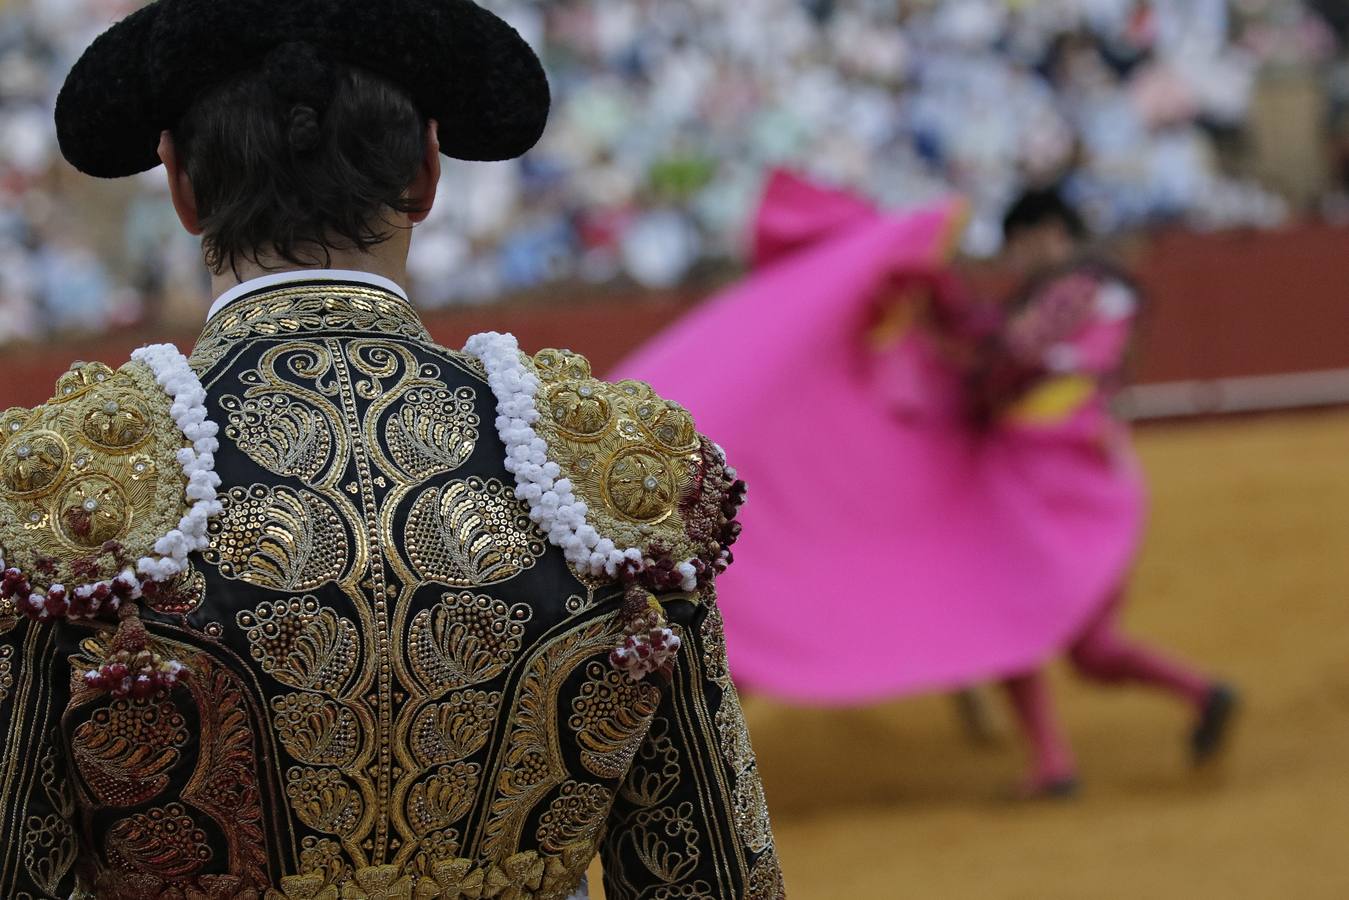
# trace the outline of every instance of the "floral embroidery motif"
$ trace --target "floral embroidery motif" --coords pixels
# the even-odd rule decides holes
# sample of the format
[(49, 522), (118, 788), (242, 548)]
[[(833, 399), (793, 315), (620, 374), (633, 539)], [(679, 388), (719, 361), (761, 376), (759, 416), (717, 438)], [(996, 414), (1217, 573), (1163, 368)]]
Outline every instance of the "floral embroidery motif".
[(306, 591), (338, 578), (345, 569), (350, 556), (343, 523), (336, 510), (316, 493), (255, 484), (252, 488), (233, 488), (223, 496), (223, 514), (210, 525), (210, 543), (203, 556), (225, 576), (281, 591)]
[(612, 803), (612, 793), (602, 785), (568, 782), (561, 789), (540, 818), (536, 836), (539, 846), (546, 850), (554, 851), (572, 843), (594, 844)]
[(419, 763), (426, 768), (467, 758), (482, 748), (486, 743), (501, 705), (502, 693), (470, 690), (462, 690), (449, 695), (446, 702), (426, 707), (418, 716), (412, 729), (411, 744), (413, 753)]
[(635, 818), (630, 839), (635, 846), (636, 856), (657, 878), (668, 883), (680, 881), (696, 869), (701, 854), (699, 833), (693, 822), (693, 806), (689, 801), (673, 806), (663, 806), (640, 812)]
[(343, 767), (351, 765), (358, 753), (360, 741), (359, 726), (355, 716), (350, 710), (321, 695), (293, 693), (274, 698), (271, 703), (275, 728), (288, 753), (300, 761), (311, 765)]
[(239, 448), (267, 470), (283, 476), (296, 477), (311, 483), (324, 471), (333, 454), (335, 437), (329, 425), (329, 419), (299, 398), (285, 393), (262, 393), (241, 399), (231, 396), (223, 397), (220, 404), (228, 414), (226, 434)]
[(476, 394), (472, 388), (461, 388), (453, 392), (442, 386), (428, 386), (410, 389), (402, 396), (399, 407), (388, 419), (384, 429), (385, 442), (392, 460), (409, 480), (420, 481), (438, 473), (457, 470), (469, 458), (477, 444), (480, 419), (476, 412)]
[(265, 602), (252, 611), (239, 612), (236, 617), (237, 623), (247, 636), (253, 658), (259, 661), (263, 670), (289, 687), (339, 694), (353, 673), (357, 662), (359, 642), (356, 626), (330, 609), (321, 606), (313, 595), (275, 603)]
[(530, 608), (522, 604), (512, 606), (488, 596), (466, 593), (446, 594), (441, 602), (431, 609), (418, 614), (411, 625), (410, 650), (414, 669), (431, 694), (437, 696), (450, 689), (478, 684), (493, 678), (510, 665), (521, 646), (526, 624), (532, 615)]
[(427, 490), (415, 501), (409, 516), (407, 532), (407, 550), (414, 568), (425, 580), (456, 586), (483, 586), (509, 580), (533, 566), (545, 551), (526, 509), (499, 480), (472, 478)]
[(417, 833), (423, 834), (448, 827), (465, 816), (472, 810), (480, 775), (480, 767), (477, 763), (458, 762), (438, 767), (432, 775), (412, 788), (407, 804), (409, 819)]
[(179, 880), (197, 873), (212, 856), (206, 835), (181, 804), (174, 803), (123, 819), (110, 828), (107, 840), (109, 859), (113, 865), (152, 876), (166, 883)]
[(627, 772), (646, 734), (659, 702), (659, 691), (649, 683), (642, 681), (635, 682), (597, 663), (590, 663), (586, 670), (587, 678), (571, 705), (573, 713), (569, 721), (581, 748), (581, 761), (587, 770), (600, 778), (618, 779)]
[(171, 702), (122, 699), (98, 710), (75, 730), (72, 742), (75, 766), (81, 771), (85, 784), (100, 803), (113, 807), (129, 807), (143, 803), (159, 795), (169, 784), (168, 772), (176, 765), (189, 736), (184, 717)]
[(318, 769), (311, 767), (295, 767), (288, 771), (286, 790), (294, 814), (306, 825), (322, 833), (346, 836), (352, 834), (360, 820), (364, 806), (359, 792), (335, 769)]
[(75, 862), (77, 853), (77, 845), (73, 830), (67, 820), (55, 814), (31, 817), (27, 820), (22, 852), (25, 870), (43, 890), (49, 892), (54, 891), (62, 878)]

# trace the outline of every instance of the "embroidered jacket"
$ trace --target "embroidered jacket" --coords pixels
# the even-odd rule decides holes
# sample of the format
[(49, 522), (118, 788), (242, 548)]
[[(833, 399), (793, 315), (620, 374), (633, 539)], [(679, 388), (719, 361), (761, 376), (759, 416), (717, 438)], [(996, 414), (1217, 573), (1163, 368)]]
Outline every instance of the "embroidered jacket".
[(190, 360), (191, 372), (174, 374), (171, 355), (147, 356), (121, 370), (77, 365), (48, 405), (0, 417), (0, 547), (6, 567), (0, 622), (0, 895), (9, 898), (538, 898), (571, 897), (598, 853), (611, 900), (784, 897), (764, 796), (727, 660), (712, 576), (727, 561), (739, 488), (719, 451), (696, 432), (686, 413), (636, 383), (602, 384), (580, 357), (561, 352), (490, 359), (435, 346), (406, 300), (366, 283), (310, 282), (270, 288), (233, 301), (210, 320)]

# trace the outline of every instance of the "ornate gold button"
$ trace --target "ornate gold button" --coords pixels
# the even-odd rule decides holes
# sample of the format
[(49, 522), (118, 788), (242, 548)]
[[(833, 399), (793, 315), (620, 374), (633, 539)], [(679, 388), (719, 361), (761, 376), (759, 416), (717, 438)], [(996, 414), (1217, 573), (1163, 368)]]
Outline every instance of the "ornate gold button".
[(17, 440), (0, 455), (0, 486), (14, 495), (25, 496), (41, 493), (54, 489), (62, 478), (69, 454), (67, 446), (61, 436), (52, 431), (42, 430), (33, 432)]

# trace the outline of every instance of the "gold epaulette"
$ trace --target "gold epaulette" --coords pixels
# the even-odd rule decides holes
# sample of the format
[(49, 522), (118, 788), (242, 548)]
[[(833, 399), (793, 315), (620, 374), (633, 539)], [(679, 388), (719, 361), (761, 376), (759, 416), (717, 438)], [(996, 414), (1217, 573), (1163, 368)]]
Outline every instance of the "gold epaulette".
[(58, 585), (69, 589), (106, 582), (115, 588), (118, 576), (134, 569), (139, 559), (152, 555), (157, 541), (178, 527), (190, 504), (186, 497), (187, 477), (178, 459), (186, 441), (171, 412), (172, 403), (149, 366), (134, 361), (116, 371), (100, 363), (78, 363), (58, 381), (54, 398), (33, 410), (13, 408), (0, 415), (0, 548), (11, 582), (21, 572), (23, 591), (7, 590), (9, 600), (22, 602)]
[(595, 378), (587, 359), (567, 350), (544, 350), (531, 359), (541, 385), (535, 404), (541, 417), (534, 429), (548, 445), (548, 458), (557, 463), (579, 499), (588, 507), (587, 517), (595, 529), (619, 547), (640, 550), (645, 562), (643, 581), (653, 590), (689, 589), (687, 570), (694, 565), (699, 585), (726, 566), (739, 528), (734, 519), (745, 489), (719, 447), (698, 432), (691, 416), (682, 406), (658, 396), (647, 384), (629, 380), (611, 384)]

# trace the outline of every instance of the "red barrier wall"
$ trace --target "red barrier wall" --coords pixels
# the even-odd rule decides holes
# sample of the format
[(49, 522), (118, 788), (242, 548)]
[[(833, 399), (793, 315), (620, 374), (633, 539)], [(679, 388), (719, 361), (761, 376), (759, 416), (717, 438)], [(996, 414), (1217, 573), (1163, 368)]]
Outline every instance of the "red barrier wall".
[[(1149, 383), (1349, 368), (1349, 230), (1309, 224), (1272, 232), (1247, 232), (1203, 235), (1184, 232), (1160, 233), (1143, 244), (1136, 258), (1136, 273), (1152, 299), (1139, 354), (1135, 381)], [(427, 325), (440, 343), (459, 347), (467, 336), (481, 330), (512, 330), (527, 349), (560, 345), (588, 354), (601, 373), (648, 336), (675, 320), (689, 306), (690, 298), (663, 296), (573, 302), (516, 304), (427, 314)], [(120, 366), (136, 346), (155, 340), (170, 340), (187, 350), (196, 335), (140, 330), (42, 348), (10, 349), (0, 369), (0, 407), (37, 404), (48, 398), (54, 381), (74, 359), (97, 360)]]

